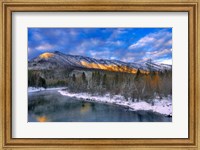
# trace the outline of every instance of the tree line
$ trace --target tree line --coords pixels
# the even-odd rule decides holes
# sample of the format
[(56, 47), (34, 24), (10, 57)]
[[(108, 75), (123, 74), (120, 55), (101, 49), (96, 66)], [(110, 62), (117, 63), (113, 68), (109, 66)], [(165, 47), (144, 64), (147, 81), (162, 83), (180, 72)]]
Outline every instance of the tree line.
[[(158, 96), (161, 100), (164, 97), (172, 94), (172, 72), (170, 71), (158, 72), (152, 71), (148, 73), (143, 73), (138, 69), (136, 74), (127, 73), (119, 72), (111, 72), (107, 71), (95, 70), (65, 71), (65, 75), (60, 75), (59, 77), (52, 72), (51, 74), (47, 73), (40, 73), (42, 72), (37, 73), (33, 71), (29, 74), (29, 86), (40, 86), (47, 87), (51, 86), (52, 80), (55, 80), (54, 86), (65, 86), (72, 92), (77, 92), (75, 93), (83, 92), (87, 92), (87, 93), (103, 95), (110, 92), (110, 95), (120, 95), (124, 96), (126, 100), (132, 99), (132, 101), (147, 100), (151, 100)], [(49, 77), (53, 75), (53, 79)]]
[(153, 71), (147, 74), (146, 74), (141, 73), (139, 69), (136, 74), (124, 73), (119, 72), (119, 73), (114, 72), (96, 71), (92, 72), (91, 78), (88, 74), (88, 77), (84, 71), (81, 76), (76, 76), (76, 74), (73, 74), (68, 87), (72, 92), (86, 92), (94, 94), (99, 93), (97, 94), (103, 95), (107, 93), (109, 93), (112, 95), (120, 95), (124, 96), (127, 100), (130, 99), (138, 101), (141, 100), (149, 100), (153, 99), (157, 96), (161, 99), (164, 97), (172, 94), (172, 76), (171, 71), (159, 72), (155, 72)]

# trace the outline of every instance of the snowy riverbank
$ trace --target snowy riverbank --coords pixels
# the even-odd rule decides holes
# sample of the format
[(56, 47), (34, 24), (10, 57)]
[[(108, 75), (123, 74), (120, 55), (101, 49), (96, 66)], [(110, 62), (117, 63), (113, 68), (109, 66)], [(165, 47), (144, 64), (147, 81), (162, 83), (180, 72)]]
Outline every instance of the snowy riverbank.
[(103, 96), (96, 95), (92, 95), (88, 93), (71, 93), (66, 90), (66, 87), (50, 88), (46, 88), (46, 89), (41, 87), (35, 88), (37, 87), (28, 87), (28, 92), (30, 93), (34, 92), (55, 90), (59, 92), (60, 94), (64, 96), (73, 97), (87, 101), (91, 101), (105, 103), (113, 104), (126, 107), (133, 111), (142, 110), (146, 110), (155, 112), (168, 116), (172, 116), (172, 100), (171, 96), (167, 97), (165, 97), (161, 100), (159, 99), (155, 99), (150, 103), (144, 102), (146, 101), (133, 102), (130, 100), (126, 101), (124, 97), (120, 95), (110, 96), (110, 94), (107, 94)]
[(42, 87), (28, 87), (28, 91), (29, 93), (36, 92), (43, 91), (47, 90), (45, 91), (50, 90), (61, 90), (65, 88), (67, 87), (65, 87), (51, 88), (46, 88), (46, 89)]
[(114, 104), (126, 107), (133, 111), (142, 110), (146, 110), (155, 112), (168, 116), (172, 116), (172, 100), (171, 96), (163, 98), (162, 100), (156, 99), (154, 99), (151, 103), (151, 104), (144, 101), (134, 102), (133, 102), (130, 100), (126, 101), (124, 97), (119, 95), (116, 95), (111, 97), (110, 94), (107, 94), (103, 96), (93, 95), (86, 93), (70, 93), (66, 90), (58, 90), (59, 93), (64, 96), (73, 97), (80, 99), (82, 99), (88, 101), (92, 101), (106, 103)]

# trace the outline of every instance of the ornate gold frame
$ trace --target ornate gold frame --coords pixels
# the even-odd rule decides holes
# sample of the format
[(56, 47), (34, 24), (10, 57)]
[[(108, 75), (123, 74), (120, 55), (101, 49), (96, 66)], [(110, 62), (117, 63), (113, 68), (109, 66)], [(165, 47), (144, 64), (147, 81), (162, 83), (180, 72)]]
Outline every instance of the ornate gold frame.
[[(200, 14), (200, 8), (199, 10), (200, 0), (143, 0), (139, 1), (135, 0), (104, 0), (100, 1), (84, 0), (45, 0), (42, 2), (39, 0), (0, 0), (0, 7), (1, 11), (0, 16), (1, 19), (0, 24), (0, 33), (2, 33), (0, 37), (0, 70), (1, 74), (0, 83), (0, 93), (0, 111), (1, 109), (0, 117), (1, 121), (0, 126), (0, 142), (1, 144), (0, 149), (41, 149), (45, 148), (60, 149), (92, 149), (96, 148), (103, 149), (140, 149), (144, 150), (149, 149), (149, 150), (160, 149), (182, 149), (189, 150), (200, 149), (200, 119), (197, 117), (200, 117), (199, 89), (200, 57), (199, 58), (200, 50), (198, 43), (200, 43), (200, 25), (198, 21)], [(136, 11), (141, 12), (146, 11), (157, 12), (161, 11), (170, 12), (179, 12), (183, 11), (188, 12), (189, 16), (189, 138), (185, 139), (15, 139), (11, 137), (12, 125), (12, 117), (11, 113), (12, 109), (12, 74), (11, 70), (12, 66), (12, 47), (11, 43), (12, 23), (11, 21), (12, 17), (12, 12), (17, 12), (19, 11), (23, 12), (28, 11), (36, 12), (41, 11), (51, 11), (55, 12), (62, 11), (85, 11), (89, 12), (94, 11)]]

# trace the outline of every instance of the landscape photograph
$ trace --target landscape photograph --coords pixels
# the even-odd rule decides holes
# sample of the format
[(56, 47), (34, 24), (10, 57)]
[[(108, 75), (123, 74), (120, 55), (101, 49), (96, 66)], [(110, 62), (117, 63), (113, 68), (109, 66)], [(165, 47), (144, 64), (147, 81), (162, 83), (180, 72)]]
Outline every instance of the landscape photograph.
[(27, 86), (28, 102), (28, 122), (172, 122), (172, 49), (172, 28), (28, 28), (28, 68), (27, 72), (28, 76)]

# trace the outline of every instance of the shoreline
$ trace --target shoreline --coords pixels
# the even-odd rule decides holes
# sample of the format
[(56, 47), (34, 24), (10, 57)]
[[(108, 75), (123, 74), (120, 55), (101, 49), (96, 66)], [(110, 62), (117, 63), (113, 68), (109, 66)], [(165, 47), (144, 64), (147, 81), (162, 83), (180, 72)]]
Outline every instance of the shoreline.
[(172, 100), (171, 96), (165, 97), (161, 100), (160, 99), (156, 99), (152, 100), (151, 104), (145, 101), (133, 102), (129, 99), (128, 101), (122, 96), (121, 95), (117, 95), (111, 96), (110, 94), (106, 94), (102, 96), (98, 95), (94, 95), (87, 93), (71, 93), (66, 90), (67, 87), (48, 88), (44, 89), (46, 88), (38, 87), (39, 88), (33, 87), (28, 87), (28, 93), (33, 93), (42, 91), (46, 91), (55, 90), (61, 94), (61, 95), (69, 97), (75, 97), (75, 98), (90, 102), (97, 102), (102, 103), (115, 105), (120, 106), (127, 108), (131, 111), (136, 111), (140, 110), (147, 111), (151, 111), (164, 115), (168, 117), (172, 117)]
[(120, 106), (122, 106), (128, 108), (132, 111), (142, 110), (147, 111), (151, 111), (164, 115), (168, 117), (172, 117), (172, 101), (170, 97), (166, 97), (161, 100), (157, 99), (152, 100), (153, 105), (144, 101), (134, 102), (133, 102), (130, 100), (126, 101), (123, 96), (119, 95), (115, 95), (111, 97), (110, 94), (106, 94), (102, 96), (96, 95), (92, 95), (88, 93), (70, 93), (66, 90), (58, 90), (59, 93), (64, 96), (73, 97), (84, 100), (84, 101), (97, 102), (113, 104)]

